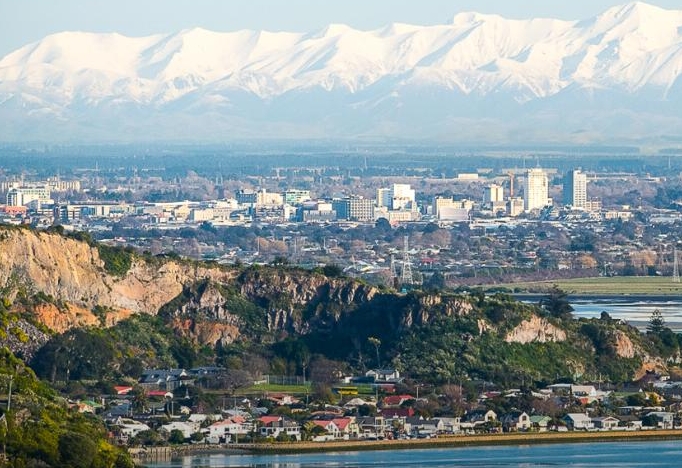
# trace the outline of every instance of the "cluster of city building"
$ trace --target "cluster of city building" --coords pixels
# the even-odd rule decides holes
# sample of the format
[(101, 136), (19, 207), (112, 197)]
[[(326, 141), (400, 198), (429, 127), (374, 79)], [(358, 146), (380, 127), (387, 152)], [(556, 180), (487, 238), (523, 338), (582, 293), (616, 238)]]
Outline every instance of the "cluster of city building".
[[(282, 192), (268, 192), (264, 187), (258, 190), (245, 188), (237, 190), (233, 197), (207, 201), (171, 201), (154, 203), (145, 201), (130, 203), (107, 201), (70, 201), (69, 194), (82, 192), (81, 183), (77, 180), (64, 181), (57, 178), (39, 182), (10, 181), (0, 182), (0, 192), (5, 194), (6, 205), (0, 207), (7, 222), (31, 222), (35, 224), (84, 224), (99, 219), (114, 219), (126, 216), (141, 216), (150, 224), (157, 225), (200, 224), (206, 222), (216, 225), (235, 225), (253, 221), (268, 222), (330, 222), (339, 221), (374, 222), (383, 218), (393, 225), (426, 219), (441, 222), (466, 222), (471, 220), (474, 212), (483, 218), (528, 216), (537, 217), (554, 204), (549, 195), (549, 172), (539, 168), (528, 169), (520, 178), (510, 171), (506, 189), (501, 183), (479, 179), (478, 174), (467, 174), (468, 179), (485, 185), (483, 200), (476, 200), (435, 195), (429, 203), (418, 203), (416, 190), (409, 184), (393, 183), (389, 187), (377, 189), (375, 199), (353, 194), (332, 198), (314, 199), (310, 190), (287, 189)], [(600, 213), (602, 203), (587, 196), (587, 174), (579, 170), (572, 170), (565, 174), (563, 188), (563, 205), (585, 213)]]

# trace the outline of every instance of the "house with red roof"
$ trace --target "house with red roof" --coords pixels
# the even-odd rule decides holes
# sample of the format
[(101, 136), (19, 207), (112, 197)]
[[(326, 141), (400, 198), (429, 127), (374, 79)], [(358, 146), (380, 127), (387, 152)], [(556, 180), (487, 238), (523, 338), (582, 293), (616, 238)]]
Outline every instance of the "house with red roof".
[(401, 418), (413, 417), (415, 414), (415, 410), (411, 406), (406, 408), (384, 408), (381, 410), (381, 414), (384, 418), (388, 419)]
[(207, 427), (207, 433), (209, 440), (219, 442), (229, 442), (233, 440), (238, 441), (240, 436), (243, 436), (253, 431), (254, 427), (253, 423), (240, 416), (234, 416), (214, 423)]
[(415, 397), (405, 394), (400, 395), (392, 395), (384, 397), (382, 401), (382, 407), (400, 407), (405, 401), (415, 400)]
[(301, 441), (300, 425), (291, 419), (281, 416), (263, 416), (258, 419), (260, 435), (264, 437), (271, 437), (276, 438), (284, 433), (291, 440)]

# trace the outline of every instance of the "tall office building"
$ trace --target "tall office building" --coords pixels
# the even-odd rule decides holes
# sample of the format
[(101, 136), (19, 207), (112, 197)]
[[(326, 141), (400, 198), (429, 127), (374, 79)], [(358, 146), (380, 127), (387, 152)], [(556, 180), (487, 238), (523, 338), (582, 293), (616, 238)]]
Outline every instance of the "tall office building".
[(575, 208), (585, 209), (587, 205), (587, 176), (579, 170), (571, 170), (565, 176), (563, 190), (563, 201), (564, 205), (570, 205)]
[(51, 202), (51, 193), (49, 187), (45, 186), (18, 186), (10, 189), (7, 194), (6, 199), (7, 206), (24, 206), (34, 201), (46, 203)]
[(377, 188), (376, 203), (376, 207), (385, 207), (391, 210), (392, 206), (392, 190), (388, 188)]
[(362, 221), (374, 221), (374, 200), (370, 199), (365, 199), (364, 197), (351, 195), (342, 199), (334, 199), (332, 202), (333, 209), (337, 214), (337, 219), (341, 220)]
[(399, 210), (414, 207), (416, 208), (415, 197), (416, 197), (415, 190), (408, 184), (393, 184), (391, 196), (391, 210)]
[(548, 176), (542, 169), (536, 168), (527, 171), (525, 180), (524, 193), (524, 205), (525, 211), (531, 211), (535, 209), (540, 209), (550, 204), (548, 185)]
[(503, 187), (497, 184), (492, 184), (485, 188), (484, 197), (484, 204), (490, 205), (496, 202), (501, 202), (504, 200)]

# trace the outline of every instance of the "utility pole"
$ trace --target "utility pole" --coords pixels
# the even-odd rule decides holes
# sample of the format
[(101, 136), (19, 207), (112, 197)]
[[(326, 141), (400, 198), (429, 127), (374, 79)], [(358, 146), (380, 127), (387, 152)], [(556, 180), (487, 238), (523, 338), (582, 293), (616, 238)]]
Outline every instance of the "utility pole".
[(12, 386), (13, 382), (13, 375), (10, 376), (10, 377), (8, 393), (8, 397), (7, 412), (8, 412), (8, 414), (11, 409)]

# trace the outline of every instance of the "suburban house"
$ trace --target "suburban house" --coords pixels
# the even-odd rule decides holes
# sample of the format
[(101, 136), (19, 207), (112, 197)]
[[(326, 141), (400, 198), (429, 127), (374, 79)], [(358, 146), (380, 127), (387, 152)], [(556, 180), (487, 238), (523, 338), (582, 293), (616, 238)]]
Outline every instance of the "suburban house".
[(387, 419), (392, 418), (405, 418), (414, 416), (415, 412), (414, 408), (410, 407), (404, 408), (397, 407), (399, 408), (383, 408), (381, 411), (382, 416)]
[(133, 390), (133, 386), (125, 385), (117, 385), (119, 386), (114, 386), (114, 389), (116, 393), (116, 395), (127, 395)]
[(361, 417), (357, 418), (357, 422), (360, 434), (364, 437), (375, 437), (379, 438), (384, 436), (387, 429), (386, 422), (384, 416), (370, 416), (366, 417)]
[(618, 429), (620, 422), (617, 418), (609, 416), (601, 417), (591, 418), (594, 425), (594, 428), (602, 430), (611, 430)]
[(475, 425), (482, 425), (486, 423), (497, 421), (497, 414), (491, 410), (484, 410), (475, 410), (466, 414), (465, 417), (465, 421), (471, 423)]
[(184, 369), (152, 369), (143, 371), (142, 375), (138, 381), (139, 385), (148, 390), (161, 390), (172, 391), (181, 386), (187, 384), (193, 384), (193, 380)]
[(197, 433), (200, 429), (200, 425), (189, 422), (174, 422), (162, 425), (160, 429), (168, 434), (170, 434), (173, 430), (177, 430), (181, 431), (185, 439), (189, 439), (193, 433)]
[(421, 417), (410, 417), (412, 418), (407, 418), (404, 425), (405, 431), (415, 436), (430, 436), (438, 433), (444, 431), (444, 425), (441, 419), (425, 419)]
[(594, 424), (591, 419), (587, 414), (581, 413), (570, 413), (562, 418), (569, 430), (590, 430), (594, 428)]
[(549, 424), (552, 420), (549, 416), (539, 415), (530, 416), (531, 427), (539, 432), (547, 432)]
[(123, 444), (127, 444), (129, 440), (138, 434), (143, 431), (149, 431), (150, 427), (146, 424), (130, 419), (118, 418), (113, 425), (116, 429), (118, 441)]
[(300, 403), (299, 399), (291, 395), (280, 393), (272, 393), (268, 395), (267, 399), (275, 404), (279, 406), (292, 405)]
[(343, 405), (344, 410), (345, 409), (355, 409), (361, 406), (363, 406), (367, 405), (376, 407), (376, 402), (372, 401), (368, 401), (358, 397), (355, 397), (350, 400)]
[(314, 425), (323, 428), (326, 432), (329, 437), (320, 436), (319, 438), (313, 438), (313, 440), (321, 440), (336, 439), (340, 438), (340, 431), (339, 427), (335, 424), (333, 420), (311, 420), (310, 422)]
[(316, 419), (309, 421), (319, 427), (324, 428), (329, 436), (334, 439), (341, 439), (346, 440), (352, 438), (357, 438), (359, 434), (359, 427), (355, 417), (336, 417), (332, 419)]
[(656, 427), (664, 429), (672, 429), (674, 426), (674, 413), (662, 411), (655, 411), (645, 414), (644, 419), (654, 420), (657, 424)]
[(601, 401), (611, 392), (605, 392), (597, 389), (591, 385), (571, 385), (571, 393), (574, 399), (585, 405), (589, 404), (595, 401)]
[(503, 415), (500, 419), (501, 423), (504, 431), (508, 432), (521, 431), (525, 431), (531, 428), (531, 423), (529, 415), (525, 412), (515, 410)]
[(384, 397), (382, 401), (382, 407), (385, 408), (400, 407), (404, 403), (408, 401), (415, 400), (415, 397), (410, 395), (404, 394), (402, 395), (392, 395)]
[(461, 418), (457, 417), (438, 417), (433, 419), (435, 419), (440, 421), (442, 428), (441, 430), (447, 433), (455, 433), (461, 431)]
[(226, 443), (232, 441), (238, 442), (240, 436), (250, 433), (253, 429), (253, 424), (242, 417), (238, 416), (234, 416), (214, 423), (207, 427), (207, 435), (211, 441), (224, 442)]
[(300, 441), (301, 437), (300, 426), (292, 420), (281, 416), (263, 416), (258, 419), (260, 425), (259, 433), (262, 437), (271, 437), (276, 438), (282, 434), (288, 436), (290, 440)]
[(394, 369), (374, 369), (366, 372), (365, 377), (367, 377), (376, 383), (399, 383), (403, 380), (400, 376), (399, 370)]

